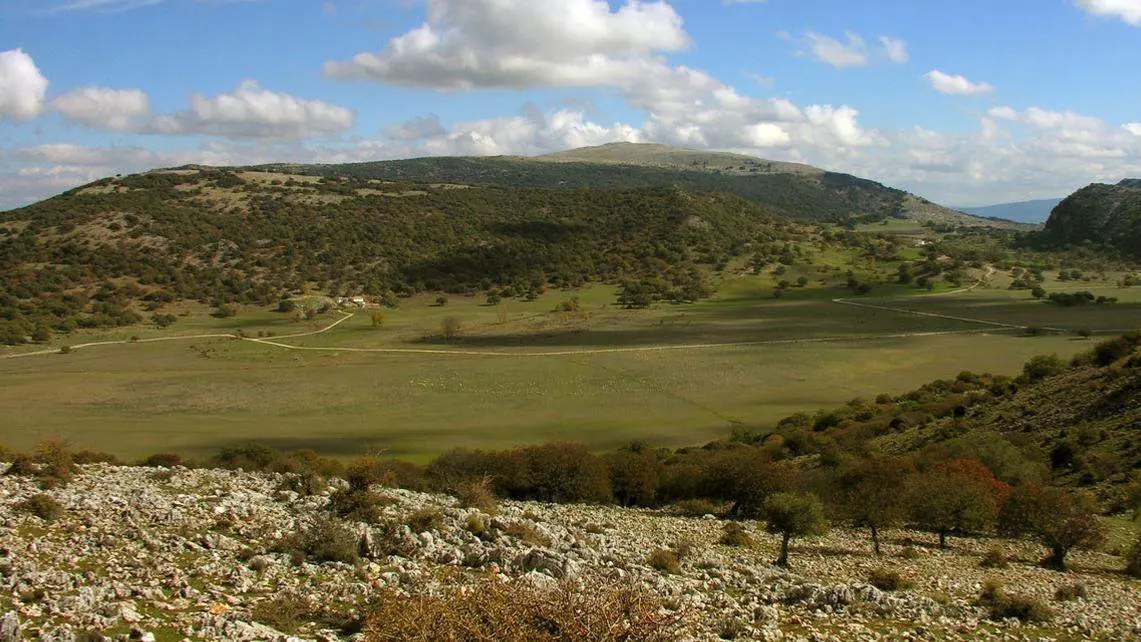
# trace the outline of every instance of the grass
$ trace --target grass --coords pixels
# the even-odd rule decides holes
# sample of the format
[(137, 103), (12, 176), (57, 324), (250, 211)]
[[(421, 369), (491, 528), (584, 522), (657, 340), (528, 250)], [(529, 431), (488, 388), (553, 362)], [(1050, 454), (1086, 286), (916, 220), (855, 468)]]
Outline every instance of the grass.
[[(551, 311), (572, 293), (550, 292), (534, 302), (511, 301), (501, 307), (484, 305), (481, 298), (454, 296), (441, 308), (433, 295), (404, 300), (376, 330), (366, 310), (324, 335), (286, 340), (291, 346), (476, 351), (475, 356), (410, 353), (291, 351), (250, 342), (209, 339), (87, 348), (68, 354), (0, 360), (0, 415), (5, 417), (0, 444), (23, 451), (46, 436), (64, 436), (77, 448), (95, 448), (131, 459), (168, 451), (200, 457), (241, 441), (256, 440), (282, 450), (309, 448), (344, 459), (378, 451), (420, 462), (451, 447), (497, 448), (569, 438), (605, 450), (639, 438), (663, 446), (691, 445), (726, 436), (734, 424), (769, 425), (789, 414), (836, 406), (852, 398), (907, 391), (924, 382), (968, 370), (1015, 374), (1030, 356), (1054, 352), (1066, 358), (1091, 344), (1062, 335), (1025, 338), (1002, 332), (903, 336), (910, 333), (978, 331), (976, 324), (835, 305), (829, 300), (847, 292), (814, 284), (773, 300), (769, 276), (742, 276), (724, 284), (717, 298), (702, 303), (632, 311), (613, 307), (613, 289), (602, 285), (577, 292), (584, 313), (572, 316)], [(329, 324), (336, 316), (317, 322), (295, 322), (290, 315), (246, 309), (235, 319), (213, 319), (201, 308), (167, 330), (137, 328), (102, 334), (150, 337), (241, 329), (255, 336), (258, 329), (285, 335)], [(887, 305), (996, 315), (1029, 323), (1050, 309), (1044, 304), (1010, 298), (987, 304), (1002, 291), (982, 291), (942, 298), (902, 297)], [(450, 345), (432, 338), (445, 315), (464, 320), (464, 335)], [(695, 349), (684, 346), (743, 343)]]

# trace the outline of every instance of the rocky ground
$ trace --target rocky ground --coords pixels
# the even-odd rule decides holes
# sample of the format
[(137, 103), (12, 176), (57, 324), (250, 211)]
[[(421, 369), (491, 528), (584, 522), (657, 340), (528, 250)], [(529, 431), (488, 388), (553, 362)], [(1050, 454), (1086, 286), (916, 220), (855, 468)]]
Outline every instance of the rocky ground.
[[(384, 489), (391, 502), (382, 509), (391, 524), (405, 524), (414, 512), (438, 508), (443, 519), (420, 534), (405, 526), (383, 532), (364, 524), (351, 524), (366, 558), (355, 564), (297, 562), (276, 543), (325, 515), (330, 488), (308, 497), (290, 490), (286, 476), (214, 470), (128, 468), (91, 464), (67, 486), (43, 492), (33, 479), (0, 476), (0, 642), (17, 639), (78, 640), (109, 638), (148, 640), (337, 640), (351, 638), (351, 622), (375, 594), (386, 589), (419, 590), (476, 576), (546, 585), (595, 577), (648, 588), (681, 616), (677, 637), (699, 640), (726, 638), (775, 640), (977, 639), (1141, 639), (1141, 583), (1121, 575), (1122, 558), (1105, 552), (1073, 553), (1071, 571), (1062, 575), (1033, 565), (1045, 552), (1031, 542), (952, 540), (952, 550), (939, 551), (927, 534), (899, 531), (886, 532), (883, 557), (874, 557), (864, 532), (842, 530), (794, 545), (791, 572), (772, 567), (778, 541), (753, 523), (744, 524), (756, 543), (746, 548), (720, 545), (723, 523), (716, 519), (609, 507), (503, 502), (496, 516), (472, 517), (480, 511), (460, 508), (453, 497)], [(1008, 592), (1039, 599), (1055, 612), (1049, 624), (1027, 625), (1016, 620), (992, 621), (976, 601), (984, 581), (1001, 580)], [(14, 507), (40, 492), (48, 494), (66, 509), (62, 516), (49, 523)], [(649, 566), (648, 554), (665, 547), (687, 550), (675, 575)], [(897, 570), (913, 587), (888, 593), (867, 583), (874, 569)], [(293, 621), (282, 611), (299, 602), (345, 616), (315, 622)], [(980, 568), (983, 552), (998, 545), (1014, 560), (1008, 569)], [(1057, 588), (1083, 583), (1087, 596), (1069, 602), (1054, 599)], [(383, 555), (384, 544), (395, 536), (403, 555)], [(489, 535), (475, 536), (471, 523), (483, 519)]]

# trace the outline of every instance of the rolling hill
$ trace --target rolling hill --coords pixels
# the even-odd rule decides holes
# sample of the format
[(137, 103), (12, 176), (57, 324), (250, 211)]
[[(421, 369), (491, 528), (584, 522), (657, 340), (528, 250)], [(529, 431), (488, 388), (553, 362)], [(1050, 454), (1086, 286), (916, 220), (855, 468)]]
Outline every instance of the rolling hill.
[(770, 161), (738, 154), (697, 151), (651, 144), (616, 143), (533, 158), (515, 157), (470, 158), (443, 157), (333, 165), (271, 165), (253, 169), (323, 176), (348, 176), (371, 180), (392, 180), (561, 189), (596, 189), (676, 186), (689, 191), (717, 191), (736, 195), (765, 208), (768, 212), (796, 220), (840, 222), (852, 219), (871, 220), (900, 217), (941, 225), (1017, 228), (1016, 224), (971, 216), (935, 204), (920, 197), (866, 179), (799, 164)]

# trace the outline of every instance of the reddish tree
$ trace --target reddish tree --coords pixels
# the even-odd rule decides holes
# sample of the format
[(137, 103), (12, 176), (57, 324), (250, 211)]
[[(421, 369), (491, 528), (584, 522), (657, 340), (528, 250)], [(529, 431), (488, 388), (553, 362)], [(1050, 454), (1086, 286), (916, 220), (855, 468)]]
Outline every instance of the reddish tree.
[(960, 459), (936, 464), (916, 476), (910, 485), (910, 500), (913, 519), (920, 525), (938, 534), (940, 548), (946, 548), (946, 536), (951, 533), (964, 533), (984, 531), (992, 527), (996, 522), (1000, 508), (1010, 492), (1010, 487), (999, 479), (983, 464), (974, 460)]
[(1029, 483), (1015, 488), (1003, 506), (999, 521), (999, 529), (1002, 534), (1013, 536), (1029, 534), (1039, 539), (1051, 552), (1042, 562), (1044, 567), (1065, 571), (1065, 557), (1070, 550), (1080, 548), (1094, 548), (1105, 540), (1105, 529), (1096, 516), (1093, 502), (1083, 495), (1073, 495), (1064, 489)]

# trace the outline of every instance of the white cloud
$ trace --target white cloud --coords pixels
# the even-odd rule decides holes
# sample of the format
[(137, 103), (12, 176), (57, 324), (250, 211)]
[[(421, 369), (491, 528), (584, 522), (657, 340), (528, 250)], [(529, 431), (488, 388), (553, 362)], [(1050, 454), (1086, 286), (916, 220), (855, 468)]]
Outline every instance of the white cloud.
[(1105, 17), (1115, 17), (1135, 26), (1141, 26), (1141, 0), (1076, 0), (1076, 4), (1086, 11), (1092, 14)]
[(838, 68), (868, 65), (867, 47), (862, 37), (853, 33), (846, 33), (846, 42), (816, 33), (808, 30), (805, 34), (805, 40), (809, 47), (814, 58)]
[(899, 64), (903, 64), (909, 61), (910, 57), (907, 44), (905, 40), (884, 36), (880, 36), (878, 39), (883, 48), (884, 54), (890, 61)]
[(404, 123), (384, 128), (384, 134), (390, 138), (405, 141), (414, 141), (441, 135), (446, 132), (436, 115), (432, 114), (427, 116), (414, 118)]
[(1130, 123), (1123, 125), (1124, 129), (1137, 136), (1141, 136), (1141, 122), (1137, 123)]
[(994, 91), (994, 87), (988, 83), (984, 82), (975, 83), (970, 81), (962, 75), (951, 75), (938, 70), (931, 70), (925, 76), (933, 88), (940, 93), (956, 95), (977, 95), (990, 93)]
[(189, 110), (156, 118), (149, 127), (153, 132), (167, 134), (202, 134), (238, 138), (294, 139), (342, 132), (352, 127), (355, 121), (355, 111), (322, 101), (301, 99), (284, 93), (278, 93), (263, 89), (254, 80), (242, 82), (233, 92), (209, 98), (194, 94)]
[(151, 110), (149, 99), (143, 91), (136, 89), (120, 90), (98, 87), (86, 87), (73, 90), (56, 98), (51, 104), (67, 118), (85, 125), (120, 131), (127, 131), (135, 129), (150, 116)]
[(423, 25), (390, 41), (382, 51), (358, 53), (350, 62), (326, 62), (325, 72), (332, 77), (372, 79), (391, 83), (446, 89), (515, 88), (550, 86), (607, 86), (617, 84), (639, 70), (653, 52), (682, 50), (690, 43), (679, 16), (667, 3), (631, 0), (613, 12), (606, 0), (428, 0), (428, 19)]
[(37, 67), (32, 57), (25, 53), (20, 49), (0, 52), (0, 120), (7, 118), (22, 120), (33, 118), (39, 115), (43, 108), (44, 99), (49, 83)]

